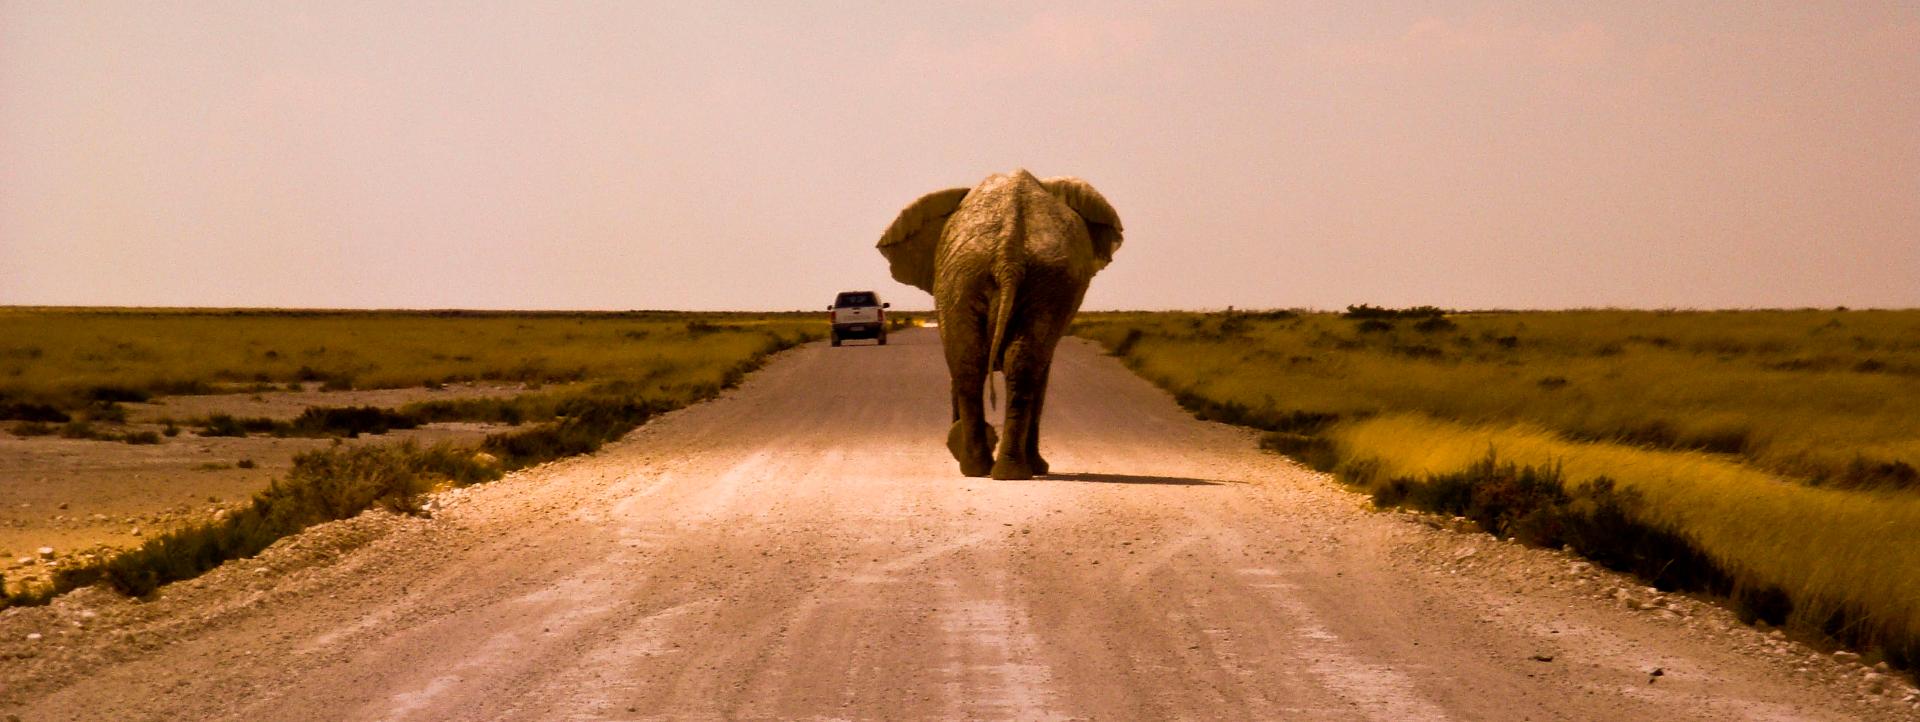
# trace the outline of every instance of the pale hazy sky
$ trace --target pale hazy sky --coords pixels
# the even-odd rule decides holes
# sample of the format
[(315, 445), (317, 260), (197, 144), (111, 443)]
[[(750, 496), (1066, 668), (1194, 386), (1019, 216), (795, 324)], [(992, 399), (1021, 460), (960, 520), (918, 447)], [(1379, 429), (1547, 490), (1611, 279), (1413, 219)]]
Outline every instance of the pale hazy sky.
[(377, 307), (786, 309), (823, 307), (836, 289), (875, 288), (903, 307), (928, 307), (926, 295), (891, 281), (873, 243), (899, 208), (921, 194), (1017, 167), (1091, 180), (1121, 212), (1128, 241), (1088, 295), (1087, 308), (1334, 307), (1357, 302), (1467, 307), (1920, 305), (1920, 4), (1824, 2), (1551, 2), (1041, 4), (781, 3), (0, 2), (0, 304)]

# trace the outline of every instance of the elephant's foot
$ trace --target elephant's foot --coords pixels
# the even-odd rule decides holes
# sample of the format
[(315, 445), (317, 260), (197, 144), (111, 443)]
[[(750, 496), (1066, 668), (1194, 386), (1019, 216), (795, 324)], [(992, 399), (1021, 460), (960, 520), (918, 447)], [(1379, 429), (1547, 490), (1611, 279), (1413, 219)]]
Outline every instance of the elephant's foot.
[(991, 478), (998, 480), (1030, 480), (1038, 473), (1033, 465), (1028, 460), (1020, 460), (1009, 457), (1002, 457), (992, 465)]
[(996, 442), (996, 435), (991, 425), (983, 425), (985, 438), (974, 437), (970, 439), (963, 422), (957, 421), (951, 427), (947, 446), (960, 465), (962, 474), (971, 477), (981, 477), (988, 476), (993, 466), (991, 450)]
[(1030, 459), (1029, 464), (1034, 475), (1043, 476), (1049, 473), (1050, 466), (1045, 459), (1037, 454), (1033, 454)]

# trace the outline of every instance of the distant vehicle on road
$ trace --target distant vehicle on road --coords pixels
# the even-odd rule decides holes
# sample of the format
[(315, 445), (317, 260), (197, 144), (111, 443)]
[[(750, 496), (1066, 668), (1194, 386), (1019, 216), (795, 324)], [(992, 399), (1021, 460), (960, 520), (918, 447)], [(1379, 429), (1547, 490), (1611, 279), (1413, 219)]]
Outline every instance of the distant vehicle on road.
[(838, 294), (834, 303), (828, 307), (831, 325), (831, 344), (836, 347), (840, 346), (843, 340), (859, 338), (876, 340), (880, 346), (887, 343), (885, 311), (891, 304), (881, 302), (877, 294), (870, 291), (847, 291)]

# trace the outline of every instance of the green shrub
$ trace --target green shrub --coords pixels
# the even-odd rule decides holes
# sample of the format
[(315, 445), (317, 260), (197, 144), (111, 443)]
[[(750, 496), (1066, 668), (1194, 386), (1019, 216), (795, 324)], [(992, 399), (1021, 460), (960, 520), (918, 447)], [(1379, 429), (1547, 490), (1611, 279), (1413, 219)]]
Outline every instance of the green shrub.
[(247, 431), (244, 425), (236, 418), (227, 414), (213, 414), (204, 421), (203, 426), (196, 434), (203, 437), (243, 437), (247, 435)]
[(104, 403), (133, 402), (143, 402), (149, 399), (150, 395), (146, 390), (118, 385), (104, 385), (95, 387), (89, 390), (86, 395), (89, 400)]
[(1144, 338), (1144, 331), (1138, 328), (1129, 328), (1124, 336), (1109, 349), (1109, 354), (1114, 356), (1125, 357), (1129, 355), (1137, 344)]
[(95, 401), (87, 406), (82, 412), (85, 418), (89, 421), (112, 423), (124, 423), (127, 418), (126, 410), (116, 402), (108, 401)]
[(654, 414), (667, 409), (663, 403), (631, 397), (573, 398), (557, 409), (564, 417), (557, 421), (520, 431), (491, 434), (482, 444), (482, 448), (498, 457), (507, 468), (516, 469), (534, 465), (553, 459), (595, 451), (606, 442), (616, 439), (643, 423)]
[(60, 427), (59, 434), (62, 438), (75, 439), (98, 439), (102, 437), (102, 432), (97, 429), (88, 421), (76, 420), (67, 423)]
[(1273, 431), (1262, 435), (1259, 443), (1261, 448), (1292, 457), (1310, 468), (1324, 472), (1331, 471), (1338, 465), (1339, 459), (1336, 448), (1326, 439), (1301, 433), (1282, 431)]
[(1831, 478), (1820, 480), (1823, 484), (1846, 489), (1877, 491), (1909, 491), (1920, 490), (1920, 471), (1904, 461), (1897, 460), (1887, 461), (1856, 457), (1843, 472)]
[(419, 402), (403, 406), (398, 412), (423, 423), (465, 421), (506, 424), (515, 426), (528, 421), (550, 420), (557, 415), (557, 408), (561, 400), (560, 396), (550, 393), (528, 393), (509, 398), (472, 398)]
[(379, 435), (394, 429), (412, 429), (419, 425), (419, 420), (409, 414), (371, 406), (352, 407), (310, 407), (283, 429), (286, 435), (356, 437), (363, 433)]
[(54, 427), (38, 421), (26, 421), (14, 424), (11, 430), (16, 436), (25, 437), (43, 436), (55, 434), (58, 430)]
[(1377, 307), (1367, 304), (1347, 305), (1344, 317), (1357, 320), (1366, 319), (1430, 319), (1443, 317), (1449, 311), (1431, 306), (1421, 306), (1399, 309)]
[(0, 402), (0, 419), (47, 423), (66, 423), (72, 419), (68, 414), (49, 404), (20, 402)]

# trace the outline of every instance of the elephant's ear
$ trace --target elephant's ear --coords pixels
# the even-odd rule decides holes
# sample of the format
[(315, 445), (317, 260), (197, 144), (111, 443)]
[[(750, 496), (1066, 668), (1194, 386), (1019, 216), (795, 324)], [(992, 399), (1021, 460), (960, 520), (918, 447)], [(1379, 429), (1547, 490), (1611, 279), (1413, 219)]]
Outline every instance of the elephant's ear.
[(1088, 183), (1076, 177), (1064, 176), (1044, 179), (1040, 182), (1053, 195), (1077, 213), (1086, 223), (1097, 260), (1096, 270), (1102, 269), (1110, 262), (1123, 240), (1123, 229), (1117, 213), (1104, 197)]
[(935, 251), (949, 216), (953, 214), (969, 191), (969, 188), (952, 188), (925, 195), (905, 208), (884, 233), (877, 246), (890, 265), (891, 274), (894, 279), (931, 293), (933, 289)]

